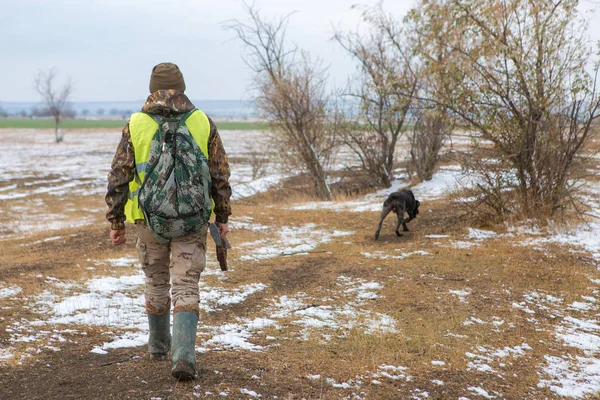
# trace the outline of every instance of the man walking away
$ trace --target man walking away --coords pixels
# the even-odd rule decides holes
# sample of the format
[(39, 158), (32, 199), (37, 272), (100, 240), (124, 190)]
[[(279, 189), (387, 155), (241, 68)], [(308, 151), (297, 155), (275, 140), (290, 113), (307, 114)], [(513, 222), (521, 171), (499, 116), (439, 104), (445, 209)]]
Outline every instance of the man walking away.
[[(206, 265), (205, 253), (208, 224), (212, 209), (223, 241), (228, 232), (228, 218), (231, 213), (230, 203), (231, 189), (229, 182), (230, 170), (227, 157), (215, 124), (202, 111), (197, 110), (185, 94), (185, 82), (177, 64), (163, 63), (153, 67), (150, 82), (150, 95), (139, 113), (133, 114), (125, 127), (109, 173), (106, 200), (108, 206), (107, 219), (111, 224), (110, 239), (114, 245), (125, 244), (125, 219), (132, 224), (137, 236), (136, 246), (146, 279), (145, 292), (145, 304), (149, 325), (148, 349), (152, 360), (166, 360), (171, 349), (171, 369), (173, 377), (184, 380), (197, 378), (195, 351), (196, 330), (199, 316), (199, 278)], [(173, 334), (169, 333), (171, 305), (173, 305)]]

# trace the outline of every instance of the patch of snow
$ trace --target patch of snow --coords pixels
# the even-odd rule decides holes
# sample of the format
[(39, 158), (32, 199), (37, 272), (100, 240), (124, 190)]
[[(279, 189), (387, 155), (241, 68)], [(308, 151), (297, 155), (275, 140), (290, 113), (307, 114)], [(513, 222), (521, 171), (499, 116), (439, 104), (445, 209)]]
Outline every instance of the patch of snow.
[(480, 240), (484, 240), (492, 238), (497, 236), (497, 233), (493, 231), (477, 229), (472, 228), (468, 228), (468, 233), (467, 238), (471, 239)]
[(589, 352), (596, 352), (600, 351), (600, 336), (595, 335), (591, 333), (574, 331), (576, 332), (570, 332), (566, 329), (562, 329), (558, 327), (556, 336), (561, 339), (568, 346), (575, 347), (583, 350)]
[(527, 305), (525, 302), (519, 302), (521, 303), (513, 302), (512, 305), (513, 308), (521, 309), (523, 311), (529, 314), (535, 314), (535, 311), (531, 310)]
[(526, 235), (538, 236), (543, 234), (541, 229), (534, 220), (527, 220), (524, 224), (516, 226), (514, 225), (507, 225), (507, 231), (512, 234), (519, 236)]
[(358, 299), (375, 299), (379, 297), (373, 290), (379, 290), (383, 288), (381, 284), (377, 282), (369, 282), (360, 284), (361, 285), (357, 287), (353, 287), (346, 289), (345, 293), (356, 293)]
[(431, 180), (422, 182), (410, 189), (414, 192), (416, 198), (420, 201), (435, 200), (445, 197), (449, 193), (457, 190), (461, 188), (469, 188), (472, 184), (472, 179), (469, 174), (462, 172), (460, 166), (443, 166), (433, 176)]
[(596, 357), (578, 357), (568, 356), (558, 357), (545, 355), (546, 364), (539, 374), (541, 378), (537, 385), (539, 388), (547, 388), (559, 396), (575, 398), (583, 398), (600, 392), (600, 360)]
[(331, 202), (333, 201), (317, 201), (294, 204), (290, 206), (286, 207), (286, 209), (293, 210), (328, 210), (338, 212), (372, 212), (381, 211), (381, 202), (367, 202), (358, 200), (360, 201)]
[(471, 294), (471, 289), (469, 288), (465, 288), (467, 289), (459, 290), (449, 290), (449, 293), (457, 296), (458, 297), (460, 302), (465, 303), (467, 302), (466, 299), (467, 296)]
[(468, 326), (476, 324), (488, 324), (485, 321), (475, 317), (471, 316), (471, 317), (463, 322), (464, 327), (465, 326)]
[(255, 283), (241, 286), (241, 287), (230, 290), (222, 288), (212, 287), (205, 283), (200, 281), (199, 295), (200, 299), (199, 304), (201, 309), (211, 312), (220, 307), (218, 306), (224, 306), (241, 303), (249, 296), (257, 292), (265, 290), (267, 286), (261, 283)]
[[(47, 291), (37, 297), (37, 304), (40, 309), (44, 309), (50, 317), (44, 324), (60, 324), (107, 325), (128, 328), (138, 328), (143, 320), (143, 295), (136, 293), (144, 283), (145, 275), (140, 270), (138, 274), (116, 278), (112, 277), (107, 277), (92, 279), (85, 283), (87, 292), (73, 295), (60, 299)], [(130, 290), (135, 292), (129, 294)]]
[(326, 383), (330, 384), (332, 387), (336, 388), (345, 389), (360, 388), (360, 386), (352, 383), (345, 382), (339, 383), (334, 380), (335, 379), (330, 378), (326, 378)]
[(242, 388), (241, 390), (240, 388), (240, 393), (247, 395), (254, 398), (259, 398), (263, 396), (254, 391), (248, 389)]
[(22, 291), (21, 287), (14, 285), (10, 285), (12, 286), (5, 287), (0, 289), (0, 299), (3, 298), (12, 297), (18, 294)]
[(506, 346), (501, 349), (491, 349), (484, 346), (479, 346), (475, 349), (476, 353), (466, 351), (465, 356), (472, 360), (467, 363), (467, 371), (475, 370), (488, 373), (496, 373), (496, 370), (489, 364), (497, 364), (498, 367), (503, 367), (507, 364), (503, 360), (509, 357), (513, 358), (518, 358), (523, 356), (527, 353), (525, 352), (533, 349), (526, 343), (510, 347)]
[(569, 308), (581, 311), (587, 311), (597, 308), (592, 304), (584, 302), (578, 302), (576, 301), (569, 305)]
[[(420, 255), (422, 256), (431, 255), (430, 253), (420, 250), (407, 253), (403, 253), (399, 255), (393, 255), (383, 251), (377, 251), (373, 253), (365, 252), (361, 252), (361, 255), (368, 258), (379, 259), (385, 260), (386, 259), (399, 259), (397, 260), (404, 259), (410, 257), (414, 255)], [(401, 250), (396, 249), (397, 252)]]
[(363, 303), (375, 296), (370, 291), (379, 289), (379, 284), (372, 282), (366, 282), (362, 280), (354, 280), (343, 276), (338, 278), (339, 284), (347, 288), (335, 297), (341, 295), (344, 300), (342, 304), (335, 302), (334, 298), (312, 299), (308, 298), (305, 293), (300, 292), (293, 297), (283, 296), (273, 300), (271, 305), (266, 311), (271, 318), (290, 320), (291, 325), (301, 326), (303, 328), (298, 334), (302, 340), (310, 340), (311, 334), (320, 333), (322, 341), (327, 342), (332, 338), (328, 332), (345, 335), (349, 331), (356, 328), (362, 329), (364, 333), (373, 335), (397, 332), (396, 321), (388, 315), (374, 312), (368, 308), (362, 308)]
[(211, 331), (213, 336), (202, 344), (208, 348), (221, 349), (240, 349), (252, 351), (259, 351), (263, 349), (262, 346), (253, 344), (248, 341), (255, 332), (259, 332), (266, 327), (277, 325), (276, 321), (268, 318), (257, 318), (253, 320), (246, 320), (240, 319), (240, 324), (226, 324), (210, 327), (205, 327), (203, 330), (207, 329)]
[(0, 348), (0, 361), (7, 360), (8, 360), (14, 357), (14, 355), (11, 350), (12, 349), (4, 348)]
[(121, 348), (139, 347), (148, 343), (148, 333), (128, 332), (119, 337), (111, 342), (105, 343), (102, 347), (103, 350), (107, 350)]
[(273, 174), (256, 179), (247, 181), (243, 178), (244, 181), (239, 181), (236, 183), (231, 185), (232, 189), (232, 200), (235, 200), (252, 196), (259, 193), (264, 192), (277, 185), (285, 178), (289, 177), (289, 175)]
[(122, 257), (114, 259), (108, 259), (101, 262), (96, 262), (97, 265), (104, 263), (107, 263), (114, 267), (126, 267), (134, 265), (135, 265), (140, 262), (139, 261), (137, 257), (128, 256)]
[[(600, 260), (600, 223), (597, 218), (592, 221), (573, 227), (566, 227), (560, 226), (556, 227), (543, 237), (538, 238), (527, 241), (525, 244), (530, 245), (549, 243), (554, 243), (581, 248), (590, 253), (596, 260)], [(600, 186), (595, 182), (589, 182), (586, 188), (591, 194), (585, 198), (587, 204), (592, 207), (592, 214), (597, 217), (599, 216), (597, 212), (600, 204), (597, 197), (600, 193)]]
[(313, 250), (320, 244), (330, 242), (333, 237), (352, 235), (354, 232), (317, 229), (317, 225), (313, 224), (307, 224), (300, 227), (282, 227), (274, 231), (278, 235), (278, 239), (263, 239), (251, 242), (247, 242), (240, 246), (246, 253), (239, 258), (243, 261), (266, 259), (296, 253), (308, 252)]
[(481, 396), (485, 398), (490, 399), (496, 398), (496, 396), (494, 396), (490, 395), (487, 391), (480, 387), (477, 387), (471, 386), (466, 389), (474, 394)]
[(238, 221), (234, 219), (229, 219), (230, 231), (241, 230), (250, 230), (256, 232), (260, 232), (267, 231), (274, 228), (273, 227), (256, 223), (242, 221)]
[(448, 243), (448, 247), (455, 248), (464, 249), (468, 249), (472, 247), (477, 246), (480, 244), (475, 242), (462, 241), (450, 240)]
[(378, 366), (377, 371), (371, 375), (371, 378), (386, 378), (394, 381), (399, 380), (411, 381), (412, 377), (406, 374), (407, 368), (402, 366), (386, 365)]

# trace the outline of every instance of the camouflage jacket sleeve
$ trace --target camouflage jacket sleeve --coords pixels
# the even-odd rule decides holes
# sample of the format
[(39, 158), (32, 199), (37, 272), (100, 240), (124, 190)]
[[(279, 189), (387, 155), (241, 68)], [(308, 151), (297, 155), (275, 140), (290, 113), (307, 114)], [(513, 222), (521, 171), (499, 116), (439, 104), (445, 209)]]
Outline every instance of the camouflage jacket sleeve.
[(129, 182), (133, 180), (135, 175), (135, 159), (133, 145), (131, 139), (128, 123), (123, 130), (121, 139), (111, 165), (111, 170), (108, 175), (108, 182), (107, 193), (105, 199), (108, 206), (108, 211), (106, 215), (107, 220), (111, 223), (111, 229), (116, 230), (124, 229), (125, 216), (124, 209), (128, 198), (129, 186)]
[(211, 191), (211, 197), (214, 202), (214, 210), (216, 222), (224, 223), (228, 223), (228, 218), (231, 213), (230, 199), (231, 195), (231, 188), (229, 183), (230, 169), (228, 162), (228, 158), (219, 135), (217, 127), (209, 117), (210, 127), (210, 133), (208, 145), (209, 157), (209, 170), (212, 182)]

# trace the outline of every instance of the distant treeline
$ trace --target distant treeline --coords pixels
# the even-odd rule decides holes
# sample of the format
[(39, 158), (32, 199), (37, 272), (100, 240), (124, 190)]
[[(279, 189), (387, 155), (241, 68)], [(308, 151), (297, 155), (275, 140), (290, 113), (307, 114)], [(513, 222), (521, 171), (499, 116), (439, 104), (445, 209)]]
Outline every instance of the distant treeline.
[[(110, 117), (109, 119), (121, 118), (125, 116), (129, 117), (132, 113), (140, 110), (145, 100), (140, 99), (131, 101), (78, 101), (68, 102), (66, 107), (69, 111), (69, 116), (82, 117)], [(241, 118), (256, 118), (255, 109), (255, 103), (251, 100), (210, 100), (192, 99), (194, 105), (212, 117)], [(0, 101), (0, 118), (9, 116), (19, 118), (34, 117), (42, 117), (48, 114), (47, 104), (39, 101), (31, 102), (22, 102)]]
[[(106, 116), (128, 118), (134, 111), (130, 109), (121, 109), (113, 108), (109, 109), (99, 108), (95, 110), (84, 109), (79, 112), (72, 108), (69, 108), (64, 111), (63, 116), (65, 118), (74, 118), (78, 116), (84, 117), (93, 116), (101, 117)], [(23, 109), (19, 111), (11, 113), (3, 109), (0, 104), (0, 118), (16, 117), (25, 118), (41, 118), (52, 117), (51, 111), (47, 108), (41, 108), (35, 107), (28, 109)]]

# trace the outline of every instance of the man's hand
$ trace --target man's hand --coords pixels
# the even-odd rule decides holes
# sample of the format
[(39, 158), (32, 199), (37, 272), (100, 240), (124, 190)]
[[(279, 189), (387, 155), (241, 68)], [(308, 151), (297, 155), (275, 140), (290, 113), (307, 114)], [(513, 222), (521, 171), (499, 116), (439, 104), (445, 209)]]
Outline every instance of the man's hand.
[(227, 223), (223, 223), (215, 222), (215, 224), (219, 230), (221, 240), (224, 240), (226, 236), (229, 231), (228, 225)]
[(121, 229), (123, 230), (111, 230), (110, 233), (110, 238), (113, 244), (116, 245), (121, 245), (125, 243), (126, 243), (125, 233), (125, 229)]

